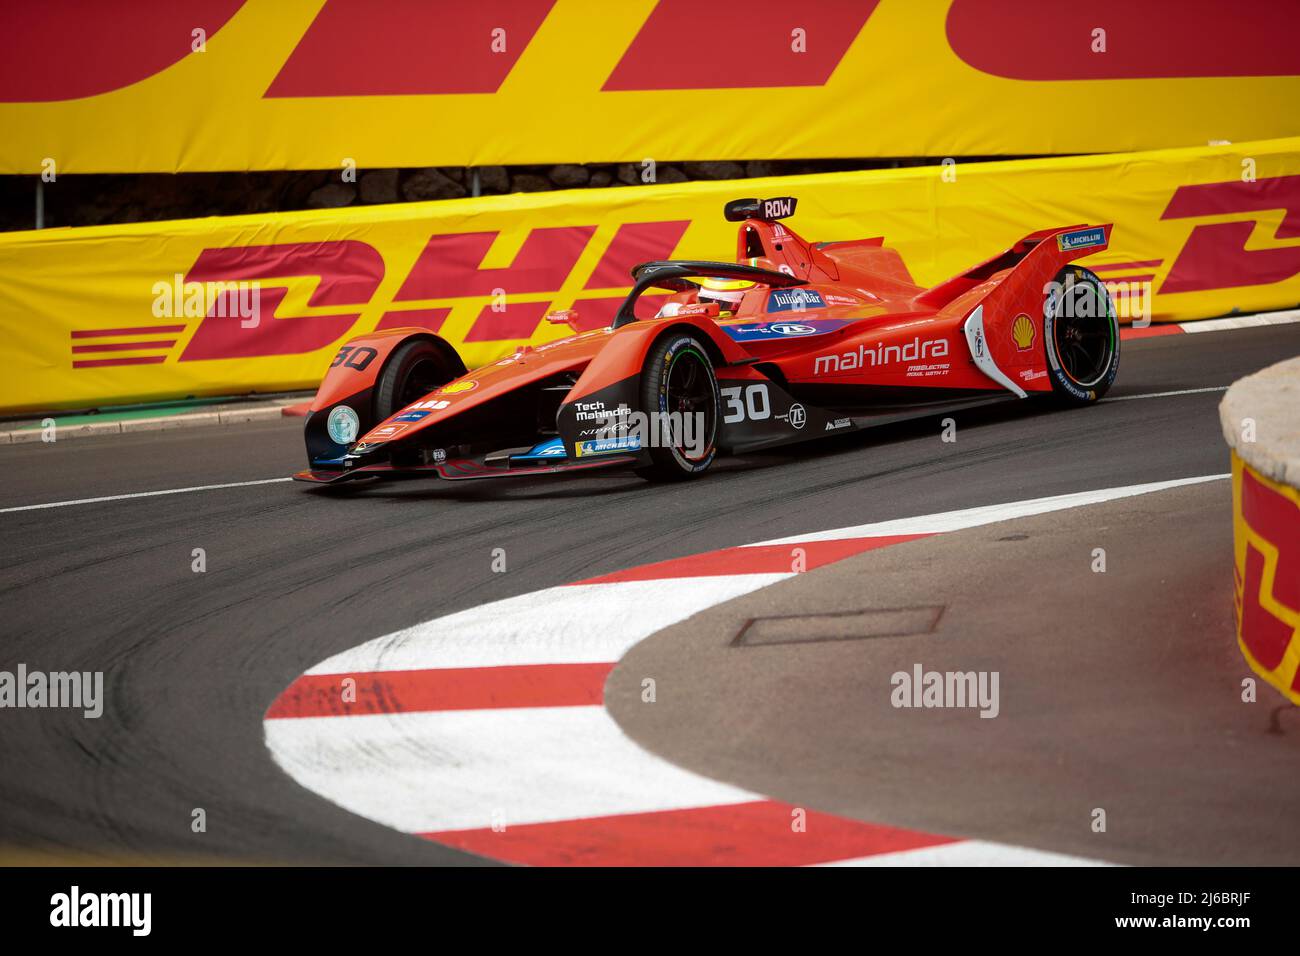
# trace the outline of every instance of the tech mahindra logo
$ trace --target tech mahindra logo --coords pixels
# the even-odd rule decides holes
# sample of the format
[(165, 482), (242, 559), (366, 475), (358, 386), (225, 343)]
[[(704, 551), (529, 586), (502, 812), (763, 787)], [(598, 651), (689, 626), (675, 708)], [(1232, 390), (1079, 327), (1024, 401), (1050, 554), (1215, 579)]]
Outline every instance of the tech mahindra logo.
[(575, 412), (575, 420), (579, 422), (594, 421), (604, 421), (612, 417), (615, 413), (608, 411), (603, 401), (583, 402), (574, 402)]
[(814, 364), (814, 375), (824, 375), (856, 370), (870, 366), (880, 366), (889, 364), (946, 357), (949, 353), (947, 340), (942, 338), (922, 341), (917, 337), (910, 343), (901, 346), (877, 344), (872, 348), (861, 344), (857, 349), (840, 354), (834, 354), (816, 357)]

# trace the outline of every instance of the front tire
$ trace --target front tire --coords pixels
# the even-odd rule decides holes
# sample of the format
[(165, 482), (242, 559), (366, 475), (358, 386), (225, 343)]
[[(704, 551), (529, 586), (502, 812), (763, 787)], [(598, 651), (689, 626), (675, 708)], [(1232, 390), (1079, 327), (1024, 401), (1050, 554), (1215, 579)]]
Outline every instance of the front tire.
[(382, 422), (398, 411), (417, 401), (462, 373), (448, 357), (445, 351), (429, 339), (417, 338), (402, 344), (391, 354), (375, 384), (373, 401), (375, 422)]
[(644, 478), (657, 481), (678, 481), (696, 477), (707, 471), (716, 455), (717, 430), (720, 419), (720, 392), (712, 362), (699, 339), (687, 333), (671, 333), (661, 338), (651, 349), (642, 368), (640, 394), (641, 410), (649, 415), (650, 435), (648, 451), (652, 463), (636, 472)]
[(1048, 374), (1055, 395), (1067, 404), (1078, 405), (1092, 404), (1101, 399), (1115, 380), (1119, 364), (1120, 342), (1118, 320), (1114, 304), (1105, 286), (1095, 274), (1081, 266), (1069, 265), (1058, 273), (1044, 303), (1044, 344)]

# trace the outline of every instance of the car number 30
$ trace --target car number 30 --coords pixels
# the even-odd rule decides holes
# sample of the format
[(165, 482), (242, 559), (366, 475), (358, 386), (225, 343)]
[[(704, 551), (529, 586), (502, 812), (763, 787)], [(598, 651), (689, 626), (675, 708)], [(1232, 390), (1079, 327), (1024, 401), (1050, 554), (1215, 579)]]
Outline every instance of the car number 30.
[(727, 387), (720, 390), (726, 407), (723, 418), (724, 423), (736, 423), (746, 419), (758, 421), (772, 417), (767, 386), (763, 384), (755, 384), (744, 387)]

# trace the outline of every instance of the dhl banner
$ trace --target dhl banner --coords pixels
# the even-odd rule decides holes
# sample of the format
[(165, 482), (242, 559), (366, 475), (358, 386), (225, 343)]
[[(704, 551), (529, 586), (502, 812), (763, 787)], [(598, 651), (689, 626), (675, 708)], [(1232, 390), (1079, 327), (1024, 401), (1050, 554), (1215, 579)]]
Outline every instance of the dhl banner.
[(1124, 313), (1138, 320), (1182, 320), (1300, 304), (1300, 137), (1249, 144), (1102, 156), (964, 164), (719, 183), (690, 183), (513, 195), (412, 204), (0, 234), (0, 320), (10, 358), (0, 382), (0, 408), (10, 412), (314, 387), (341, 340), (378, 328), (420, 325), (453, 342), (471, 367), (498, 359), (522, 344), (559, 338), (569, 330), (543, 321), (548, 309), (576, 309), (584, 328), (607, 325), (628, 287), (630, 266), (661, 257), (734, 260), (737, 225), (722, 218), (723, 202), (744, 196), (794, 195), (800, 202), (791, 226), (811, 241), (880, 237), (900, 251), (918, 284), (933, 285), (999, 252), (1033, 230), (1084, 223), (1115, 223), (1109, 250), (1081, 260), (1106, 280)]
[(1234, 450), (1232, 457), (1234, 516), (1235, 576), (1236, 615), (1239, 647), (1252, 669), (1295, 703), (1300, 705), (1300, 490), (1269, 479), (1244, 462)]
[(1252, 0), (1247, 4), (1182, 0), (1024, 0), (256, 0), (45, 0), (6, 5), (0, 43), (0, 173), (159, 172), (412, 166), (868, 157), (1079, 154), (1244, 141), (1300, 135), (1300, 63), (1295, 0)]

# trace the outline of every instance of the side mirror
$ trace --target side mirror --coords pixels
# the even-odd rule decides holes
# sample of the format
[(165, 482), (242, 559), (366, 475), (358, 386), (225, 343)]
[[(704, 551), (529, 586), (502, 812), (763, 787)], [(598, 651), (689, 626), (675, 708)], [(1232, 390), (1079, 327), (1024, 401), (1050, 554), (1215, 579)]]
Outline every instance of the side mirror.
[(573, 309), (567, 309), (565, 310), (555, 310), (547, 313), (545, 317), (547, 322), (558, 325), (566, 325), (575, 332), (581, 331), (578, 324), (579, 318), (579, 313)]

